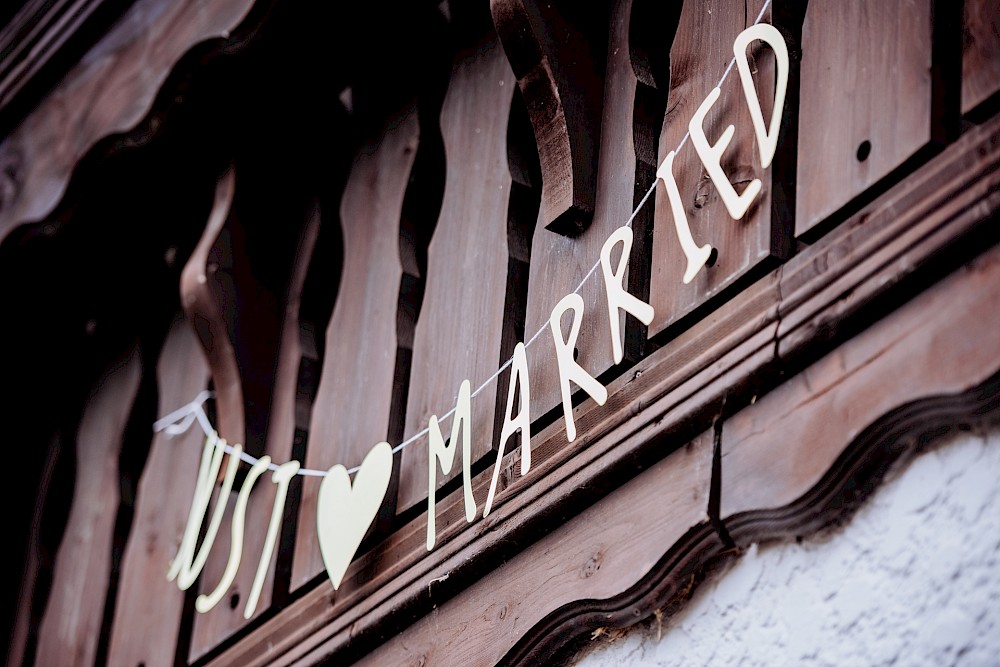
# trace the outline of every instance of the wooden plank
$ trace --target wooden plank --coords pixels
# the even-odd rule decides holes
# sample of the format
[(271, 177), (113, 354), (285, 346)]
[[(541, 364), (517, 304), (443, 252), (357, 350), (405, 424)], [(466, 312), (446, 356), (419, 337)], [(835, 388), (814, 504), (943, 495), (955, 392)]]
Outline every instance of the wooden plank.
[[(749, 110), (735, 66), (721, 88), (720, 96), (702, 125), (710, 143), (714, 144), (729, 125), (735, 126), (735, 137), (723, 156), (724, 170), (737, 193), (742, 193), (755, 178), (762, 182), (762, 191), (741, 220), (732, 218), (687, 135), (690, 120), (719, 81), (733, 57), (733, 41), (760, 13), (764, 0), (743, 3), (736, 0), (684, 3), (675, 39), (669, 53), (670, 71), (670, 91), (659, 144), (659, 164), (676, 150), (673, 172), (692, 236), (697, 245), (709, 244), (716, 252), (714, 263), (701, 269), (688, 284), (682, 283), (688, 264), (679, 242), (673, 215), (663, 180), (657, 182), (653, 228), (650, 299), (656, 313), (648, 334), (655, 336), (756, 268), (768, 258), (783, 253), (781, 229), (787, 225), (787, 216), (772, 215), (772, 199), (776, 185), (772, 178), (773, 166), (763, 170)], [(765, 120), (770, 118), (773, 106), (775, 69), (773, 50), (756, 44), (750, 47), (751, 66)], [(769, 7), (761, 21), (770, 22), (773, 9)]]
[(1000, 368), (1000, 315), (993, 306), (1000, 286), (1000, 251), (994, 249), (966, 266), (809, 367), (747, 409), (727, 420), (723, 426), (721, 514), (724, 520), (745, 512), (780, 508), (796, 501), (817, 485), (852, 440), (880, 416), (897, 407), (925, 397), (959, 393), (986, 380)]
[[(527, 339), (542, 329), (539, 339), (527, 350), (531, 392), (531, 416), (535, 420), (561, 405), (559, 377), (549, 322), (553, 307), (566, 295), (574, 291), (599, 260), (601, 250), (609, 235), (627, 221), (633, 209), (636, 171), (636, 155), (633, 142), (633, 111), (637, 81), (629, 57), (629, 24), (631, 3), (616, 3), (611, 17), (600, 143), (599, 161), (597, 167), (597, 188), (593, 223), (579, 236), (570, 238), (556, 234), (540, 225), (536, 226), (532, 246), (525, 329)], [(599, 376), (614, 365), (608, 320), (607, 297), (599, 268), (585, 282), (579, 292), (584, 302), (583, 321), (576, 344), (578, 363), (594, 376)], [(569, 324), (563, 324), (564, 334)]]
[[(319, 208), (312, 208), (296, 245), (285, 294), (272, 294), (271, 298), (283, 305), (280, 335), (267, 337), (268, 323), (266, 319), (243, 313), (236, 314), (244, 318), (251, 318), (256, 331), (277, 349), (265, 345), (243, 355), (242, 364), (244, 378), (250, 373), (267, 378), (267, 370), (274, 368), (272, 396), (246, 406), (247, 412), (257, 409), (256, 424), (267, 423), (262, 452), (279, 465), (290, 460), (295, 433), (295, 414), (299, 364), (302, 355), (299, 334), (299, 299), (319, 227)], [(222, 601), (208, 612), (196, 614), (192, 632), (189, 659), (193, 662), (267, 610), (271, 604), (274, 582), (276, 553), (272, 553), (263, 586), (253, 614), (249, 620), (243, 616), (262, 554), (277, 489), (267, 473), (259, 479), (247, 504), (241, 564)], [(230, 556), (232, 515), (238, 491), (236, 487), (227, 502), (229, 510), (199, 580), (199, 589), (203, 594), (214, 590), (224, 572)], [(238, 299), (241, 291), (260, 301), (262, 286), (240, 277), (241, 270), (234, 266), (234, 286), (221, 298)], [(266, 246), (272, 253), (264, 257), (244, 257), (243, 261), (279, 264), (287, 258), (281, 256), (283, 249), (276, 242)], [(298, 212), (284, 206), (288, 219)], [(232, 250), (245, 253), (245, 247)], [(247, 423), (248, 434), (254, 424)]]
[(95, 45), (40, 104), (0, 145), (0, 164), (4, 165), (3, 199), (0, 203), (0, 241), (18, 224), (40, 219), (51, 211), (62, 196), (76, 163), (98, 140), (110, 134), (129, 130), (147, 113), (155, 95), (178, 59), (194, 45), (212, 37), (227, 36), (243, 19), (253, 4), (248, 0), (185, 0), (164, 5), (158, 0), (137, 0), (110, 31)]
[[(185, 594), (166, 578), (165, 569), (176, 554), (187, 520), (199, 464), (203, 435), (196, 425), (182, 435), (170, 439), (163, 433), (155, 434), (138, 488), (133, 526), (122, 557), (117, 601), (111, 634), (108, 662), (115, 665), (173, 666)], [(180, 320), (174, 323), (164, 345), (157, 365), (158, 385), (158, 414), (162, 415), (186, 403), (207, 386), (208, 368), (197, 340), (187, 322)]]
[[(425, 547), (425, 517), (420, 516), (353, 563), (335, 600), (327, 586), (311, 590), (209, 664), (289, 664), (314, 650), (346, 661), (373, 648), (419, 616), (518, 552), (523, 544), (545, 534), (589, 502), (615, 476), (662, 458), (679, 442), (685, 442), (710, 425), (725, 401), (732, 411), (772, 385), (788, 361), (803, 365), (830, 349), (827, 332), (861, 327), (885, 311), (861, 308), (869, 303), (893, 304), (903, 285), (937, 279), (943, 267), (934, 258), (961, 259), (977, 252), (984, 242), (997, 242), (996, 229), (990, 222), (1000, 208), (1000, 118), (972, 131), (914, 174), (908, 182), (899, 185), (859, 214), (707, 316), (609, 384), (609, 401), (602, 407), (586, 401), (575, 410), (582, 437), (567, 447), (561, 424), (554, 424), (534, 435), (532, 473), (503, 482), (491, 516), (467, 527), (460, 490), (439, 501), (438, 546), (429, 554)], [(473, 491), (478, 499), (488, 489), (492, 469), (476, 476)], [(883, 248), (877, 258), (865, 249), (870, 238)], [(778, 312), (791, 325), (780, 339)], [(514, 455), (508, 452), (503, 468), (514, 468)], [(970, 193), (956, 208), (957, 193)]]
[(892, 0), (877, 3), (851, 0), (844, 2), (810, 3), (803, 24), (795, 236), (803, 235), (882, 178), (929, 142), (931, 129), (931, 0)]
[[(585, 600), (591, 607), (626, 590), (645, 577), (663, 555), (695, 526), (706, 523), (714, 438), (710, 430), (606, 497), (496, 569), (487, 573), (458, 597), (436, 608), (403, 633), (395, 636), (358, 662), (358, 666), (398, 664), (496, 665), (529, 629), (557, 610), (569, 615), (569, 608)], [(298, 663), (309, 664), (320, 655), (306, 655)], [(638, 620), (629, 608), (626, 615)]]
[(964, 15), (961, 108), (963, 114), (967, 114), (980, 104), (1000, 91), (1000, 8), (995, 0), (964, 0)]
[[(407, 437), (426, 428), (431, 415), (442, 415), (454, 407), (460, 384), (468, 378), (474, 389), (497, 370), (504, 314), (504, 285), (509, 254), (506, 241), (507, 209), (512, 180), (507, 163), (507, 126), (515, 80), (496, 36), (491, 34), (476, 46), (458, 54), (441, 113), (441, 129), (448, 163), (444, 197), (435, 233), (429, 245), (426, 290), (415, 332), (405, 430)], [(428, 481), (427, 447), (425, 439), (402, 451), (398, 507), (401, 512), (427, 497)], [(472, 460), (476, 460), (491, 451), (497, 384), (491, 383), (472, 402)], [(439, 475), (439, 485), (461, 472), (461, 463), (454, 466), (450, 475)], [(451, 425), (448, 419), (441, 425), (446, 438)]]
[(133, 349), (121, 363), (110, 369), (102, 380), (97, 383), (81, 419), (76, 436), (77, 475), (73, 491), (73, 501), (65, 532), (56, 559), (50, 597), (39, 628), (36, 664), (92, 664), (95, 658), (104, 609), (111, 565), (113, 532), (119, 504), (118, 461), (126, 425), (137, 392), (142, 370), (137, 352)]
[[(304, 467), (324, 470), (338, 463), (349, 468), (359, 464), (373, 445), (387, 438), (392, 400), (397, 347), (396, 308), (403, 272), (400, 260), (400, 215), (419, 136), (416, 110), (410, 110), (386, 131), (380, 142), (367, 145), (357, 154), (339, 207), (344, 247), (344, 262), (337, 301), (326, 334), (326, 348), (320, 381), (312, 413)], [(296, 589), (324, 571), (315, 528), (319, 480), (305, 479), (303, 484), (293, 566), (291, 589)]]

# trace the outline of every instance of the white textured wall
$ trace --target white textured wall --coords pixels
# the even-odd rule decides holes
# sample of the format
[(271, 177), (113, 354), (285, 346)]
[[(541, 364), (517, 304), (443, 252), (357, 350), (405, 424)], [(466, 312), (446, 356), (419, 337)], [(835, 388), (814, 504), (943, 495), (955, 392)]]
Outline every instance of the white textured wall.
[(1000, 665), (1000, 433), (987, 436), (963, 435), (922, 454), (881, 487), (846, 525), (821, 538), (751, 549), (724, 574), (704, 584), (687, 606), (664, 626), (662, 639), (657, 641), (655, 627), (641, 626), (614, 642), (600, 646), (579, 661), (580, 667), (621, 667), (625, 665), (724, 665), (897, 666)]

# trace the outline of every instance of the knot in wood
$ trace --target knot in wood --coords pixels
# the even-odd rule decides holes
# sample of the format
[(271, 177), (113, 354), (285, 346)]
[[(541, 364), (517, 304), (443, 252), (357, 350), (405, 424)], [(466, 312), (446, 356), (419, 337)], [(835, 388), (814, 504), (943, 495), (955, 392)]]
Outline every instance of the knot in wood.
[(590, 557), (581, 569), (581, 578), (588, 578), (594, 575), (599, 570), (603, 560), (603, 552), (598, 552)]

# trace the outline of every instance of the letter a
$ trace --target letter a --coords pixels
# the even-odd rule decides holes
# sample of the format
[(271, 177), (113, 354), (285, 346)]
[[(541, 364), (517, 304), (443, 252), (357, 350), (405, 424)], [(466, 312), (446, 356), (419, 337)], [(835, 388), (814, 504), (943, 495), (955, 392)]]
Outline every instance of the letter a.
[[(491, 510), (495, 494), (501, 464), (507, 439), (519, 429), (521, 433), (521, 459), (520, 468), (522, 477), (530, 470), (531, 462), (530, 433), (530, 391), (525, 346), (520, 341), (515, 348), (512, 360), (505, 417), (500, 436), (496, 461), (490, 487), (484, 508), (483, 517), (488, 516)], [(512, 417), (515, 395), (517, 395), (519, 410), (516, 418)]]
[[(557, 303), (550, 316), (550, 326), (555, 346), (568, 442), (576, 439), (576, 432), (572, 409), (570, 385), (571, 381), (583, 389), (601, 406), (607, 401), (607, 389), (578, 364), (572, 356), (580, 329), (584, 303), (580, 294), (572, 293), (567, 295)], [(562, 339), (561, 320), (563, 315), (568, 310), (574, 311), (569, 338)]]

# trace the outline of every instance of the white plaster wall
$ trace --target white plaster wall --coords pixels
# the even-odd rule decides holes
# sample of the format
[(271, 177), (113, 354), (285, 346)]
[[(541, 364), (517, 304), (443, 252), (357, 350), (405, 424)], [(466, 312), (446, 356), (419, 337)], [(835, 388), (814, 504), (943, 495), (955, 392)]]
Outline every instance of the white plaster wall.
[(609, 643), (604, 640), (577, 663), (581, 667), (724, 665), (897, 666), (1000, 665), (1000, 433), (983, 436), (965, 434), (924, 452), (892, 476), (845, 525), (817, 539), (752, 548), (725, 573), (702, 585), (688, 605), (665, 624), (659, 641), (655, 624), (635, 627), (626, 636)]

